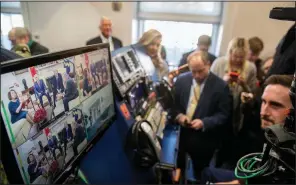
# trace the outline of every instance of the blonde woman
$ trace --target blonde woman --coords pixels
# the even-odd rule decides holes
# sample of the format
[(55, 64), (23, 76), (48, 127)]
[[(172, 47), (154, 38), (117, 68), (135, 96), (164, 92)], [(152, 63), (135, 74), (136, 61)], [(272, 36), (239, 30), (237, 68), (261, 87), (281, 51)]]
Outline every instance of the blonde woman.
[(158, 31), (154, 29), (149, 30), (143, 34), (138, 43), (133, 46), (136, 50), (143, 52), (148, 55), (151, 59), (151, 61), (145, 60), (140, 60), (145, 70), (148, 75), (152, 76), (152, 80), (155, 81), (161, 80), (163, 77), (167, 77), (169, 71), (168, 70), (168, 66), (166, 62), (163, 59), (161, 55), (162, 48), (161, 44), (162, 40), (162, 34)]
[(256, 69), (255, 65), (247, 60), (248, 48), (248, 41), (243, 38), (235, 38), (230, 41), (228, 46), (227, 55), (216, 59), (211, 67), (211, 71), (218, 76), (228, 83), (233, 95), (233, 115), (234, 133), (237, 133), (241, 128), (242, 117), (240, 111), (240, 96), (241, 92), (247, 92), (251, 93), (255, 92), (257, 79), (256, 78)]

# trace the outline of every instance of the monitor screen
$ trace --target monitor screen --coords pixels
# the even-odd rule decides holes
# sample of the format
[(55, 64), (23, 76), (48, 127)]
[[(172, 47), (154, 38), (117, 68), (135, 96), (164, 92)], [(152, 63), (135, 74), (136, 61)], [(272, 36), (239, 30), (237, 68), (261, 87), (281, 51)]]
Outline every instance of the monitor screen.
[(127, 52), (128, 55), (132, 61), (135, 68), (135, 69), (139, 68), (139, 64), (140, 66), (138, 59), (136, 57), (135, 53), (131, 50)]
[(122, 56), (115, 58), (116, 63), (119, 69), (118, 69), (125, 79), (126, 76), (127, 78), (130, 73), (132, 71), (130, 70), (126, 60), (124, 57), (125, 56)]
[(53, 54), (43, 55), (16, 62), (28, 63), (28, 65), (22, 69), (7, 68), (1, 75), (1, 115), (13, 149), (24, 183), (51, 184), (64, 170), (86, 147), (94, 138), (101, 126), (115, 115), (110, 62), (108, 45), (103, 45), (94, 49), (94, 46), (86, 47), (79, 52), (76, 48), (71, 57), (71, 50), (52, 57)]
[(128, 97), (130, 105), (132, 109), (135, 109), (142, 100), (143, 100), (143, 102), (146, 97), (145, 89), (144, 88), (144, 84), (142, 83), (138, 83), (140, 84), (137, 84), (132, 88), (128, 94)]

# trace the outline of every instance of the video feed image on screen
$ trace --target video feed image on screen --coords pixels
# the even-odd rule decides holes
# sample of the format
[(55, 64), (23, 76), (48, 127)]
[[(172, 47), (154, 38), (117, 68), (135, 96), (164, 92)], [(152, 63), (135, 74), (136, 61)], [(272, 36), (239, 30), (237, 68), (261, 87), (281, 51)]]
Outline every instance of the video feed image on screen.
[(144, 88), (142, 83), (138, 84), (136, 84), (131, 90), (128, 94), (129, 100), (130, 105), (132, 109), (135, 109), (138, 104), (139, 104), (141, 100), (144, 100)]
[(93, 138), (96, 133), (97, 129), (100, 128), (101, 124), (107, 121), (114, 113), (115, 112), (114, 107), (114, 106), (111, 83), (110, 84), (104, 87), (99, 91), (94, 94), (94, 95), (87, 99), (82, 103), (82, 109), (86, 125), (85, 125), (87, 133), (88, 139), (89, 141)]
[[(30, 138), (34, 137), (46, 127), (51, 124), (54, 119), (64, 113), (79, 105), (83, 101), (101, 88), (107, 85), (110, 81), (109, 65), (106, 63), (110, 61), (107, 48), (100, 50), (44, 64), (30, 67), (30, 68), (5, 74), (1, 74), (1, 102), (2, 106), (1, 113), (3, 117), (10, 140), (14, 148), (16, 148)], [(93, 70), (91, 66), (93, 63), (95, 66), (95, 76), (90, 75), (89, 71)], [(83, 76), (83, 69), (85, 72)]]
[(104, 48), (95, 51), (31, 67), (17, 71), (1, 74), (1, 114), (21, 172), (25, 183), (49, 184), (53, 182), (56, 174), (60, 173), (66, 167), (69, 162), (77, 156), (95, 135), (97, 130), (104, 121), (114, 116), (115, 112), (110, 71), (110, 62), (108, 48)]
[(68, 59), (51, 62), (41, 65), (33, 66), (23, 70), (2, 74), (1, 75), (1, 102), (2, 106), (1, 113), (3, 118), (13, 147), (17, 147), (29, 139), (35, 136), (51, 123), (56, 117), (68, 111), (72, 108), (80, 104), (77, 87), (75, 80), (74, 65), (71, 65), (73, 58)]
[(81, 152), (87, 144), (86, 134), (84, 125), (83, 120), (83, 116), (81, 112), (79, 107), (74, 109), (60, 118), (56, 120), (53, 124), (46, 128), (34, 139), (29, 140), (20, 146), (14, 151), (17, 156), (18, 154), (21, 161), (17, 161), (24, 179), (27, 184), (33, 183), (34, 184), (51, 184), (59, 174), (62, 171), (66, 168), (70, 161)]
[(107, 85), (110, 81), (110, 75), (108, 71), (110, 71), (109, 66), (107, 63), (108, 61), (108, 50), (104, 49), (99, 51), (84, 54), (77, 57), (75, 61), (75, 65), (77, 77), (79, 93), (82, 101), (89, 97), (100, 89)]

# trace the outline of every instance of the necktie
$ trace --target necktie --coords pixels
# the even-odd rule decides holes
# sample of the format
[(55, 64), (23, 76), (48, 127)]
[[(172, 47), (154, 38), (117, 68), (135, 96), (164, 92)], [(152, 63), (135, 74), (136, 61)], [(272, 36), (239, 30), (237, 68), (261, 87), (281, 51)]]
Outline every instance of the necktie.
[(198, 83), (194, 89), (193, 94), (191, 97), (189, 106), (187, 112), (187, 116), (191, 121), (192, 119), (192, 118), (198, 104), (198, 103), (200, 96), (200, 85), (199, 87)]

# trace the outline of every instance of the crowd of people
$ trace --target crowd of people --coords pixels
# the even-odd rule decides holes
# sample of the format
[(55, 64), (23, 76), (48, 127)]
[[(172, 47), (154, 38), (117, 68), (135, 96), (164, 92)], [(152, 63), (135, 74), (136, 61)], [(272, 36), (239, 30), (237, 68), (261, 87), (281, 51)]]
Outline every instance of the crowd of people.
[[(292, 107), (289, 95), (289, 89), (293, 79), (291, 75), (296, 68), (276, 73), (273, 66), (281, 67), (277, 61), (283, 60), (283, 47), (289, 48), (290, 44), (295, 44), (295, 36), (293, 43), (288, 37), (293, 31), (293, 26), (277, 48), (275, 55), (262, 60), (260, 55), (264, 48), (264, 42), (256, 36), (251, 38), (237, 37), (230, 40), (226, 55), (217, 57), (208, 52), (211, 42), (211, 38), (205, 34), (199, 37), (196, 49), (184, 54), (178, 66), (189, 65), (189, 71), (179, 76), (173, 84), (175, 102), (173, 114), (176, 122), (181, 125), (181, 130), (177, 174), (185, 170), (186, 156), (190, 157), (192, 161), (196, 178), (204, 182), (226, 182), (241, 183), (234, 175), (234, 168), (238, 159), (249, 153), (262, 151), (264, 142), (263, 131), (266, 127), (276, 124), (283, 124), (286, 116), (286, 110)], [(161, 44), (162, 34), (154, 29), (150, 29), (142, 35), (138, 42), (132, 46), (143, 50), (151, 59), (151, 64), (143, 63), (144, 69), (156, 80), (168, 77), (169, 71), (164, 48)], [(112, 21), (106, 17), (102, 17), (99, 28), (102, 34), (90, 40), (85, 44), (109, 43), (111, 52), (122, 47), (122, 42), (117, 38), (112, 36)], [(36, 49), (29, 33), (25, 28), (21, 33), (17, 27), (11, 31), (15, 36), (10, 37), (11, 41), (16, 44), (13, 50), (18, 52), (17, 45), (21, 45), (33, 55), (47, 50), (39, 44), (37, 46), (41, 49)], [(88, 94), (89, 87), (86, 83), (83, 94)], [(216, 164), (210, 165), (214, 158)], [(22, 117), (31, 118), (24, 114)]]

